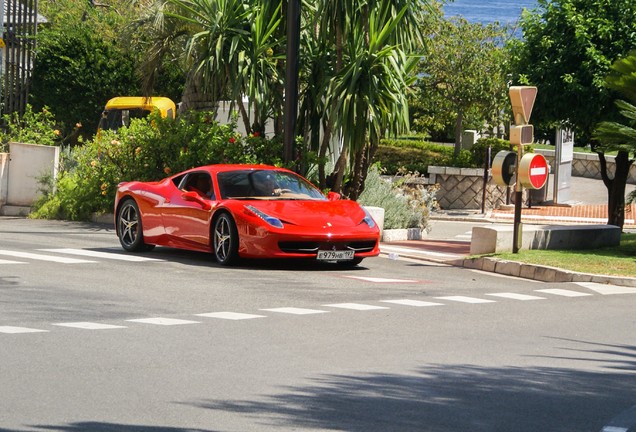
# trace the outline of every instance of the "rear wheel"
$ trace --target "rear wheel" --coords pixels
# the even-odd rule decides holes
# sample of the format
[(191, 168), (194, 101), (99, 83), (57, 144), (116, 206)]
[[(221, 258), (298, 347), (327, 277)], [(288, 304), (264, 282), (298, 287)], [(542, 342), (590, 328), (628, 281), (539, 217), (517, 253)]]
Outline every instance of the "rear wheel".
[(144, 244), (141, 217), (137, 203), (132, 199), (127, 199), (120, 207), (117, 216), (117, 232), (120, 243), (124, 250), (134, 252), (151, 250), (155, 246)]
[(226, 213), (221, 213), (214, 223), (213, 232), (213, 249), (215, 257), (218, 263), (222, 265), (230, 265), (236, 263), (238, 259), (238, 248), (239, 240), (236, 225), (232, 217)]

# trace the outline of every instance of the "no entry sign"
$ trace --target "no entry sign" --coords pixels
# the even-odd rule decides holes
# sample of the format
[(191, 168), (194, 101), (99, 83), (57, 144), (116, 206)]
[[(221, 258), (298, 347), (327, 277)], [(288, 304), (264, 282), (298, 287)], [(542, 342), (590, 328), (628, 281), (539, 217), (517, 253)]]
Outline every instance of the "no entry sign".
[(549, 169), (547, 161), (543, 155), (531, 153), (527, 153), (522, 158), (519, 167), (519, 176), (522, 187), (523, 186), (530, 189), (539, 189), (543, 187), (547, 181), (549, 174)]

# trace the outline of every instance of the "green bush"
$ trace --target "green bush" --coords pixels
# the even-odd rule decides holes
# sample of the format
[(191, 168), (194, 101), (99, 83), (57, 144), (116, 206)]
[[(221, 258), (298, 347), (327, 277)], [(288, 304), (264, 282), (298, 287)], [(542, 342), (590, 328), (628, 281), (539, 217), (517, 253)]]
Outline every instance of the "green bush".
[[(481, 138), (468, 150), (462, 148), (458, 157), (454, 157), (454, 147), (450, 145), (438, 144), (422, 141), (402, 139), (398, 140), (383, 140), (374, 157), (374, 162), (380, 164), (386, 174), (395, 175), (401, 171), (425, 173), (428, 171), (428, 166), (446, 166), (462, 168), (466, 167), (483, 168), (486, 153), (489, 146), (491, 147), (491, 163), (497, 153), (502, 150), (511, 150), (509, 141), (496, 138)], [(531, 151), (531, 148), (526, 148), (526, 151)]]
[(87, 139), (95, 132), (106, 101), (114, 96), (127, 95), (135, 95), (141, 91), (135, 72), (135, 62), (132, 55), (106, 38), (88, 23), (71, 21), (62, 26), (54, 26), (38, 33), (38, 45), (37, 60), (34, 65), (30, 91), (30, 99), (36, 109), (48, 106), (62, 124), (60, 130), (68, 136), (77, 124), (84, 125), (83, 132)]
[(175, 120), (161, 119), (157, 114), (144, 119), (134, 119), (128, 127), (124, 127), (116, 131), (104, 131), (92, 141), (69, 151), (69, 157), (55, 187), (46, 188), (43, 198), (36, 203), (33, 217), (75, 220), (88, 220), (93, 213), (112, 212), (117, 185), (124, 180), (156, 181), (186, 169), (202, 165), (218, 163), (264, 163), (281, 165), (282, 142), (252, 135), (244, 137), (237, 133), (235, 125), (221, 125), (215, 121), (212, 113), (192, 112)]
[(409, 180), (418, 174), (409, 174), (399, 173), (397, 177), (392, 179), (383, 178), (378, 167), (374, 164), (369, 171), (365, 183), (365, 188), (357, 201), (362, 205), (380, 207), (385, 210), (384, 219), (384, 229), (392, 229), (415, 228), (424, 229), (428, 228), (428, 220), (431, 210), (436, 206), (435, 195), (435, 190), (419, 186), (412, 185)]
[(381, 143), (374, 157), (374, 163), (380, 164), (384, 172), (388, 175), (393, 175), (397, 174), (402, 170), (409, 172), (427, 173), (428, 166), (445, 166), (468, 167), (473, 166), (471, 154), (466, 150), (462, 150), (457, 158), (454, 157), (454, 147), (451, 145), (439, 144), (422, 141), (405, 139), (397, 140), (392, 140), (384, 139)]
[(483, 167), (487, 152), (489, 147), (491, 148), (491, 152), (489, 166), (492, 165), (492, 161), (498, 152), (504, 150), (510, 150), (511, 148), (510, 142), (506, 140), (495, 138), (480, 138), (470, 149), (472, 163), (474, 167)]
[(32, 144), (53, 145), (59, 144), (61, 140), (61, 134), (57, 126), (53, 115), (46, 106), (39, 112), (34, 112), (30, 104), (26, 105), (25, 112), (21, 117), (18, 112), (2, 115), (3, 124), (6, 126), (0, 130), (0, 151), (8, 151), (7, 144), (10, 142), (16, 142)]

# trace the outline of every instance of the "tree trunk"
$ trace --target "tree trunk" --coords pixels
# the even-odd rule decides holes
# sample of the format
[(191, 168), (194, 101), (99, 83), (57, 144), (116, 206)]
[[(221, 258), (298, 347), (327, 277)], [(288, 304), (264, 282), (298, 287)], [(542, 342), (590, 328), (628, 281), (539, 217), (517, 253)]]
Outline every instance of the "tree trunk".
[(601, 177), (608, 191), (608, 225), (615, 225), (623, 229), (625, 214), (625, 195), (626, 185), (630, 167), (633, 161), (629, 159), (629, 154), (625, 151), (619, 151), (615, 159), (616, 168), (613, 180), (609, 178), (607, 170), (607, 163), (603, 152), (597, 152), (599, 157), (600, 165)]
[(323, 136), (321, 144), (320, 144), (318, 160), (319, 180), (319, 185), (320, 189), (324, 189), (327, 187), (326, 172), (325, 173), (326, 158), (328, 151), (332, 135), (332, 130), (331, 123), (325, 120), (323, 123)]
[(348, 158), (348, 148), (343, 147), (334, 168), (334, 171), (327, 177), (326, 181), (327, 187), (329, 187), (332, 191), (340, 193), (342, 192), (343, 183), (344, 175), (346, 170)]
[(463, 115), (463, 111), (459, 110), (457, 115), (455, 127), (455, 136), (454, 157), (456, 158), (459, 156), (462, 145), (462, 137)]

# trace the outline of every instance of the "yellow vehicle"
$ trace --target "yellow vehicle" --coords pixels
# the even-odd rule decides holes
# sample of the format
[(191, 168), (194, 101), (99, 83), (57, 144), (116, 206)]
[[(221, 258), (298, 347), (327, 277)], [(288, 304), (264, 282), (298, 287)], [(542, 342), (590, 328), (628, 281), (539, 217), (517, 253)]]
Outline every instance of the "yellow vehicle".
[(162, 118), (170, 118), (174, 119), (176, 116), (176, 105), (172, 100), (166, 97), (135, 97), (125, 96), (123, 97), (116, 97), (109, 100), (106, 105), (99, 123), (98, 134), (100, 130), (116, 130), (123, 126), (129, 126), (131, 118), (142, 118), (147, 116), (154, 111), (159, 111)]

